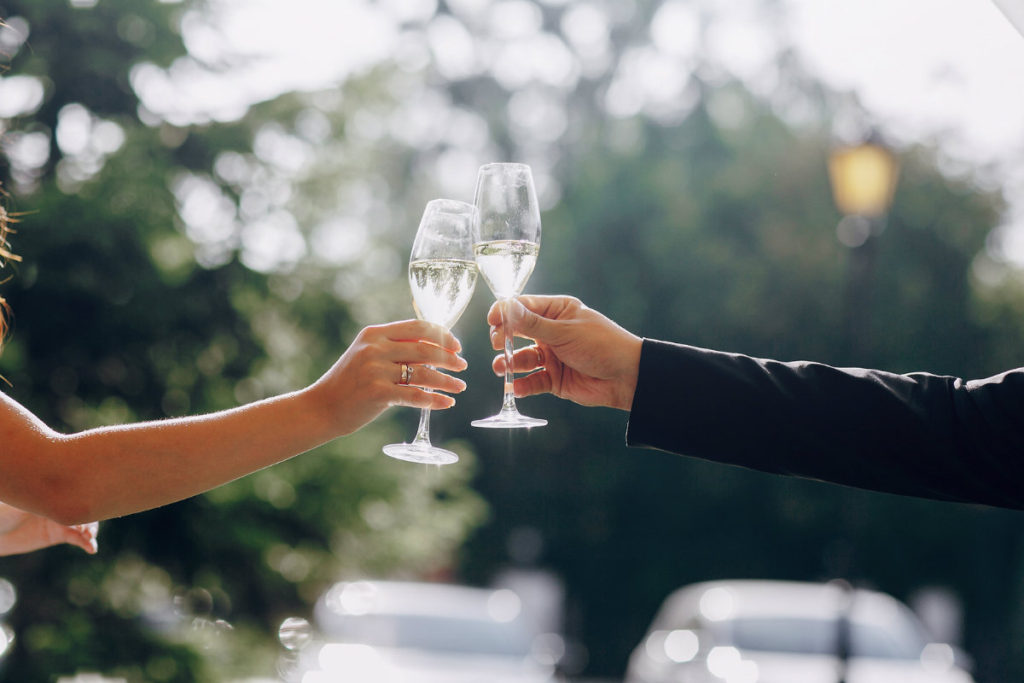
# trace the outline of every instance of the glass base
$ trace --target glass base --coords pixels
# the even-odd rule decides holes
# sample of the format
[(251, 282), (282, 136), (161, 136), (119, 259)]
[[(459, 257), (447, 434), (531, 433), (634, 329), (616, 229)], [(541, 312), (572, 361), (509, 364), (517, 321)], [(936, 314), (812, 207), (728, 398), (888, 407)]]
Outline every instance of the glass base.
[(383, 452), (390, 457), (407, 461), (426, 464), (446, 465), (457, 462), (459, 458), (457, 454), (451, 451), (427, 444), (403, 443), (401, 444), (390, 444), (383, 447)]
[(473, 421), (471, 422), (472, 426), (482, 428), (528, 428), (532, 427), (543, 426), (547, 424), (547, 419), (534, 418), (523, 415), (514, 408), (503, 408), (499, 413), (490, 417)]

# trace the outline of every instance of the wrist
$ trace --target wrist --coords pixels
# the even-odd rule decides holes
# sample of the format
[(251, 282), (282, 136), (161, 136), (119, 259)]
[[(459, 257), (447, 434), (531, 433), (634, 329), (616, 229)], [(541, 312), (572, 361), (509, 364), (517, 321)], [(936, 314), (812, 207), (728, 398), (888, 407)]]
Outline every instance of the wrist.
[(629, 333), (622, 349), (623, 355), (623, 361), (619, 384), (620, 388), (614, 407), (627, 412), (631, 410), (638, 380), (640, 359), (642, 351), (643, 339)]
[(326, 442), (347, 432), (337, 423), (337, 417), (331, 407), (331, 402), (327, 399), (326, 392), (319, 381), (293, 393), (290, 397), (298, 414), (298, 418), (306, 422), (311, 435), (316, 435), (318, 442)]

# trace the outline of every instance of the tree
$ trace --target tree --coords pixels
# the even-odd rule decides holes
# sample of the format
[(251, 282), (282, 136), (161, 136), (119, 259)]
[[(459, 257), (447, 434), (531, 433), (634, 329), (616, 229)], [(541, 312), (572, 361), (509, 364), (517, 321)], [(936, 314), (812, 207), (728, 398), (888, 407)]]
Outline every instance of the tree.
[[(216, 410), (294, 388), (325, 371), (365, 321), (334, 282), (345, 269), (310, 258), (302, 235), (290, 244), (273, 240), (305, 217), (253, 198), (288, 183), (273, 152), (276, 118), (302, 114), (285, 101), (257, 109), (242, 121), (181, 127), (142, 111), (133, 84), (141, 61), (163, 67), (183, 57), (181, 18), (202, 4), (6, 2), (0, 8), (9, 55), (7, 79), (40, 96), (5, 124), (0, 177), (20, 218), (16, 250), (25, 259), (5, 288), (17, 322), (2, 359), (11, 394), (58, 430)], [(396, 419), (386, 417), (363, 432), (195, 499), (103, 524), (100, 555), (90, 559), (63, 547), (5, 561), (2, 569), (21, 597), (7, 621), (17, 635), (14, 649), (2, 659), (6, 680), (41, 681), (80, 671), (98, 671), (136, 681), (197, 681), (273, 672), (277, 626), (285, 616), (302, 615), (324, 587), (343, 576), (442, 575), (454, 561), (461, 540), (486, 512), (481, 499), (467, 487), (474, 457), (463, 443), (463, 466), (426, 474), (383, 457), (379, 445), (404, 436)], [(364, 169), (388, 151), (369, 145)], [(346, 97), (372, 99), (355, 84), (345, 90)], [(352, 182), (371, 182), (363, 173)]]
[[(528, 291), (574, 293), (638, 333), (763, 356), (983, 377), (1019, 363), (1016, 302), (1021, 293), (1012, 267), (994, 265), (985, 245), (1005, 206), (1000, 193), (980, 189), (971, 177), (948, 177), (939, 170), (938, 150), (922, 145), (898, 149), (904, 171), (886, 231), (877, 239), (878, 263), (868, 294), (868, 344), (853, 350), (844, 341), (843, 301), (852, 257), (834, 237), (839, 217), (831, 203), (825, 168), (836, 118), (851, 116), (849, 94), (833, 92), (808, 75), (784, 44), (759, 74), (741, 80), (700, 42), (724, 13), (704, 3), (633, 3), (629, 12), (594, 4), (520, 3), (519, 28), (535, 20), (530, 31), (506, 30), (487, 13), (454, 2), (427, 32), (473, 36), (480, 59), (461, 71), (441, 62), (430, 74), (457, 104), (486, 117), (497, 157), (531, 162), (548, 199), (542, 253)], [(467, 430), (466, 434), (487, 457), (475, 484), (495, 508), (493, 517), (470, 541), (463, 570), (469, 580), (484, 581), (510, 561), (505, 545), (523, 526), (541, 531), (546, 549), (539, 561), (564, 576), (570, 594), (569, 629), (591, 648), (590, 674), (618, 675), (661, 598), (679, 585), (701, 579), (739, 576), (813, 579), (840, 576), (885, 589), (905, 599), (927, 584), (949, 585), (965, 600), (967, 647), (978, 657), (978, 680), (1019, 678), (1024, 662), (1015, 660), (1007, 628), (1018, 629), (1021, 618), (1004, 596), (1017, 590), (1019, 523), (1013, 513), (897, 498), (762, 475), (654, 453), (628, 452), (620, 445), (624, 416), (535, 398), (531, 412), (549, 418), (548, 427), (503, 439)], [(490, 350), (481, 336), (468, 351), (471, 386), (490, 383)], [(687, 27), (685, 16), (658, 27), (672, 13), (690, 14), (697, 38), (689, 53), (685, 39), (658, 41), (666, 25)], [(752, 10), (768, 25), (780, 21), (777, 3), (762, 3)], [(976, 277), (984, 268), (1010, 272), (998, 288)], [(853, 116), (872, 119), (853, 102)]]
[[(414, 17), (397, 17), (398, 55), (321, 92), (295, 93), (261, 104), (235, 123), (171, 124), (150, 111), (136, 120), (130, 65), (144, 58), (164, 67), (180, 56), (179, 17), (200, 5), (7, 3), (0, 16), (27, 18), (36, 55), (43, 25), (63, 26), (52, 42), (83, 32), (81, 57), (41, 66), (23, 44), (8, 41), (12, 74), (48, 74), (45, 103), (77, 77), (115, 77), (89, 93), (115, 92), (128, 107), (69, 96), (44, 119), (29, 112), (8, 125), (5, 182), (25, 216), (17, 244), (27, 261), (9, 287), (19, 329), (2, 359), (17, 396), (67, 429), (111, 419), (210, 409), (278, 390), (313, 374), (363, 321), (410, 315), (404, 262), (423, 203), (437, 195), (469, 200), (478, 164), (510, 158), (532, 164), (545, 205), (543, 251), (528, 290), (574, 293), (638, 333), (758, 355), (980, 376), (1019, 363), (1021, 290), (1017, 273), (984, 250), (1003, 209), (1001, 196), (942, 173), (929, 146), (901, 146), (902, 178), (870, 285), (868, 343), (854, 352), (842, 340), (850, 254), (838, 242), (824, 168), (835, 118), (849, 115), (847, 94), (832, 92), (807, 74), (779, 36), (775, 57), (742, 74), (706, 39), (725, 12), (744, 11), (765, 27), (781, 23), (778, 2), (748, 3), (742, 8), (654, 0), (634, 3), (443, 3)], [(1022, 622), (1017, 593), (1019, 520), (1011, 513), (889, 497), (623, 449), (621, 414), (531, 398), (530, 411), (551, 420), (544, 429), (500, 436), (467, 428), (499, 394), (481, 316), (490, 301), (478, 295), (460, 324), (471, 390), (433, 429), (468, 456), (430, 478), (379, 458), (378, 445), (408, 435), (415, 415), (400, 412), (354, 438), (194, 500), (108, 525), (103, 541), (116, 555), (102, 564), (57, 550), (10, 565), (23, 597), (12, 621), (22, 639), (6, 670), (21, 681), (88, 667), (137, 679), (182, 680), (229, 671), (231, 653), (266, 636), (339, 572), (426, 573), (449, 562), (458, 579), (484, 584), (513, 559), (506, 545), (524, 527), (540, 530), (545, 545), (537, 560), (564, 576), (569, 594), (568, 631), (588, 645), (593, 675), (617, 675), (662, 597), (681, 584), (714, 577), (847, 578), (908, 598), (926, 584), (951, 586), (965, 601), (967, 643), (982, 682), (1020, 679), (1024, 665), (1011, 646)], [(117, 69), (97, 68), (88, 55), (101, 38), (84, 30), (123, 25), (127, 43), (149, 34), (152, 49), (115, 52)], [(107, 131), (89, 139), (121, 141), (66, 155), (58, 134), (62, 112), (71, 124)], [(171, 641), (144, 628), (118, 629), (137, 622), (171, 624)], [(481, 496), (494, 512), (463, 547), (462, 538), (484, 515)], [(247, 667), (267, 669), (271, 650)]]

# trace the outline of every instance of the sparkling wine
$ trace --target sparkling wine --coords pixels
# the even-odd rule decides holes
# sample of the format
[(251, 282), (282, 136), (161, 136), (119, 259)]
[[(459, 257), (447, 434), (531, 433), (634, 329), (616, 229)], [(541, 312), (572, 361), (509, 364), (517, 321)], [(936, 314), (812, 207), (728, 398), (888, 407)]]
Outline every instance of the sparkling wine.
[(419, 318), (449, 328), (459, 319), (472, 297), (477, 277), (477, 263), (462, 259), (423, 259), (411, 261), (409, 267), (409, 277), (415, 308)]
[(500, 299), (515, 296), (521, 293), (535, 266), (539, 251), (539, 245), (535, 242), (519, 240), (498, 240), (482, 242), (474, 246), (476, 260), (481, 274), (495, 296)]

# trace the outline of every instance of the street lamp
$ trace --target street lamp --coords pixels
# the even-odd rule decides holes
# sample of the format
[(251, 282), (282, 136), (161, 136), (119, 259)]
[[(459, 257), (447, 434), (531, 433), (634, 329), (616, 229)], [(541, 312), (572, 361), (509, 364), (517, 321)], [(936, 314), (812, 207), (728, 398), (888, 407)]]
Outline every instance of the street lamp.
[(873, 137), (860, 144), (836, 147), (828, 158), (828, 170), (835, 204), (843, 216), (836, 229), (838, 240), (850, 249), (847, 283), (844, 339), (848, 347), (846, 352), (856, 360), (866, 350), (868, 336), (870, 286), (873, 278), (876, 256), (875, 238), (884, 230), (886, 217), (890, 208), (899, 173), (899, 163), (892, 151)]
[(837, 229), (837, 234), (841, 242), (848, 247), (860, 247), (874, 234), (878, 234), (884, 227), (884, 218), (890, 208), (899, 173), (899, 163), (892, 151), (875, 139), (857, 145), (836, 147), (829, 156), (828, 167), (834, 201), (838, 209), (844, 216)]
[(859, 215), (876, 218), (886, 214), (891, 203), (899, 171), (899, 163), (890, 149), (875, 140), (870, 140), (859, 145), (835, 147), (829, 158), (829, 175), (832, 183), (833, 195), (837, 206), (844, 215)]

